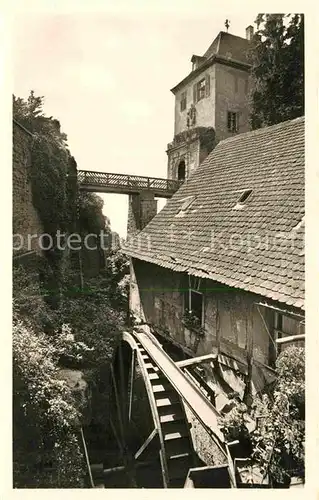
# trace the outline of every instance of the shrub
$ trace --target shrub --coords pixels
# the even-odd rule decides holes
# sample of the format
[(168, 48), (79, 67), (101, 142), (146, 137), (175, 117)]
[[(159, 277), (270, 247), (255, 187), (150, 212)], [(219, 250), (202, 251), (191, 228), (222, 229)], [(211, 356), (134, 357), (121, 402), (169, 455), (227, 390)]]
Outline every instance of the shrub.
[(81, 350), (83, 346), (75, 346), (68, 328), (63, 329), (56, 343), (43, 333), (35, 333), (31, 327), (23, 322), (15, 314), (13, 322), (13, 383), (14, 387), (13, 404), (14, 438), (14, 487), (83, 487), (84, 469), (83, 459), (78, 439), (79, 414), (70, 389), (66, 383), (59, 378), (57, 362), (63, 352)]

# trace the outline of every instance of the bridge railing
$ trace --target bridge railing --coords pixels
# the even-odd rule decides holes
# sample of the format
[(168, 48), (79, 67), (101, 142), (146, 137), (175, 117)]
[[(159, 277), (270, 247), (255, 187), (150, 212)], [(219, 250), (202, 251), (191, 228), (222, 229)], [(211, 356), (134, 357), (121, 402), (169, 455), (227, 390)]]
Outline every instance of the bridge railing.
[(78, 171), (78, 181), (80, 185), (89, 185), (110, 186), (122, 188), (127, 187), (131, 189), (133, 188), (142, 189), (176, 191), (182, 183), (181, 181), (169, 179), (151, 177), (114, 173), (110, 173), (80, 170), (82, 171)]

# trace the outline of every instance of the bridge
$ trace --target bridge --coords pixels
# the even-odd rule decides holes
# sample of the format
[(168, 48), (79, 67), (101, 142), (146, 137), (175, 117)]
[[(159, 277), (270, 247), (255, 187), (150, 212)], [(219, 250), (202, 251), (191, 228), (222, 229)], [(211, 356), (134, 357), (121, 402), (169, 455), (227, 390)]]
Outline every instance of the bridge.
[(153, 193), (154, 196), (160, 198), (171, 198), (183, 182), (180, 181), (162, 178), (141, 176), (125, 174), (100, 172), (83, 170), (79, 170), (78, 173), (78, 184), (80, 190), (90, 192), (115, 193), (131, 195), (129, 194), (138, 194), (147, 191)]

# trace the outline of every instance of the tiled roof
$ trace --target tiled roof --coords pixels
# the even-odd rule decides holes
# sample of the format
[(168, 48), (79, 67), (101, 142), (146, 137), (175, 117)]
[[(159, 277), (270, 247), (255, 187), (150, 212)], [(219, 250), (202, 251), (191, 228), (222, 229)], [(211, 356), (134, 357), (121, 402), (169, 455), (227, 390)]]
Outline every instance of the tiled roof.
[(215, 62), (239, 66), (243, 69), (249, 70), (251, 66), (251, 54), (252, 42), (244, 38), (240, 37), (224, 32), (220, 32), (214, 40), (203, 56), (199, 56), (193, 55), (192, 61), (194, 57), (201, 59), (200, 63), (196, 69), (192, 71), (181, 81), (170, 90), (174, 93), (200, 73)]
[[(277, 125), (238, 135), (220, 142), (212, 152), (139, 235), (137, 240), (128, 240), (124, 249), (128, 255), (175, 270), (218, 281), (229, 286), (239, 288), (299, 308), (303, 308), (304, 296), (304, 118), (298, 118)], [(237, 201), (245, 190), (252, 190), (251, 194), (242, 205)], [(186, 209), (186, 197), (195, 197)]]
[(249, 63), (249, 52), (252, 46), (252, 42), (244, 38), (227, 33), (222, 31), (219, 34), (207, 50), (204, 55), (205, 58), (209, 58), (213, 55), (217, 55), (221, 56), (245, 63)]

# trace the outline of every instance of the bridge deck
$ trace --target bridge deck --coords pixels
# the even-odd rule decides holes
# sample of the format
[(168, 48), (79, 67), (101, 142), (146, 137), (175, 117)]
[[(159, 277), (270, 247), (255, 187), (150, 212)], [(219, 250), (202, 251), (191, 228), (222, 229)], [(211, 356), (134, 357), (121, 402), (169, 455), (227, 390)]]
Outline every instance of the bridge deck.
[(143, 191), (151, 191), (156, 197), (169, 198), (173, 196), (173, 195), (181, 185), (181, 181), (169, 179), (150, 177), (113, 173), (89, 171), (82, 170), (78, 172), (78, 179), (79, 189), (83, 191), (108, 193), (131, 194), (137, 194)]

